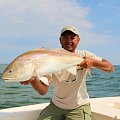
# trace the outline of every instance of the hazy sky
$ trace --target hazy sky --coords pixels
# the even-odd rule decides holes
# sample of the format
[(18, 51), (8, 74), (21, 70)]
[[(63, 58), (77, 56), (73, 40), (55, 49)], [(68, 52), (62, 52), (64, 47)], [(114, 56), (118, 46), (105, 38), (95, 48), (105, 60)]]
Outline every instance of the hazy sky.
[(77, 27), (80, 33), (81, 40), (78, 49), (90, 51), (110, 61), (114, 64), (120, 64), (120, 7), (120, 0), (0, 0), (0, 63), (9, 63), (16, 57), (22, 53), (32, 49), (37, 48), (43, 47), (51, 49), (52, 48), (57, 48), (61, 47), (59, 43), (59, 37), (61, 29), (65, 25), (73, 25)]

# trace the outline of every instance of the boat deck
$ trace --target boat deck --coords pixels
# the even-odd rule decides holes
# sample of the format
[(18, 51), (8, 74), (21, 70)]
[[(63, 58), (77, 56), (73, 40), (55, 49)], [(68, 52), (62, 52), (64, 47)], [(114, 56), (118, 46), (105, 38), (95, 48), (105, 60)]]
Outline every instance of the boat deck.
[[(96, 98), (92, 98), (90, 99), (92, 112), (92, 120), (120, 120), (120, 96), (116, 97), (110, 97)], [(44, 103), (42, 104), (38, 104), (26, 106), (18, 107), (11, 108), (5, 109), (0, 110), (0, 120), (22, 120), (20, 119), (25, 120), (37, 120), (38, 117), (40, 112), (50, 103)]]

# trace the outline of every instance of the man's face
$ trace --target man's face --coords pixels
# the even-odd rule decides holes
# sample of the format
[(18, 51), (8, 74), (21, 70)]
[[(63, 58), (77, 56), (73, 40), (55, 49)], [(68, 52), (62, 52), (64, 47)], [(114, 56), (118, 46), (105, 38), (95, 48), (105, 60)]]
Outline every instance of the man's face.
[(75, 52), (75, 50), (80, 40), (79, 36), (70, 31), (66, 31), (61, 35), (60, 40), (60, 41), (62, 48), (63, 48), (71, 52)]

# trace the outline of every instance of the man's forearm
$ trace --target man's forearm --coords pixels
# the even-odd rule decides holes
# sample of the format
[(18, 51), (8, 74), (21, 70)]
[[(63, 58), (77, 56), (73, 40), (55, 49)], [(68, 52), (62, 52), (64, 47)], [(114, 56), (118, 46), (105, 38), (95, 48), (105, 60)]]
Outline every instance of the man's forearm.
[(104, 59), (101, 61), (94, 61), (93, 66), (107, 72), (114, 72), (114, 66), (108, 61)]

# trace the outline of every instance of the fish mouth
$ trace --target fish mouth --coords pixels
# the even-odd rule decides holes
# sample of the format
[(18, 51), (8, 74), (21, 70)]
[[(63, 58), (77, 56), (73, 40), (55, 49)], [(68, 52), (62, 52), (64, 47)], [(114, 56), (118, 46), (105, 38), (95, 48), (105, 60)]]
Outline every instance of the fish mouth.
[(15, 78), (5, 78), (3, 77), (1, 78), (7, 82), (15, 81), (17, 79)]
[(6, 82), (19, 82), (26, 81), (26, 78), (25, 80), (21, 79), (13, 78), (1, 78)]
[(21, 82), (15, 79), (4, 79), (5, 82)]

